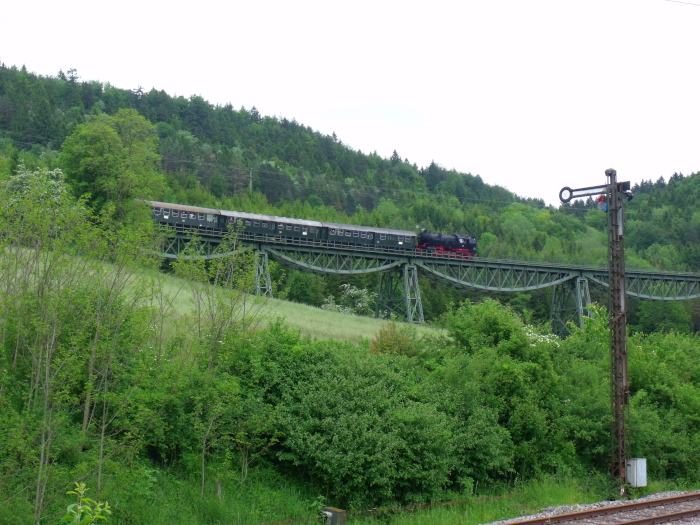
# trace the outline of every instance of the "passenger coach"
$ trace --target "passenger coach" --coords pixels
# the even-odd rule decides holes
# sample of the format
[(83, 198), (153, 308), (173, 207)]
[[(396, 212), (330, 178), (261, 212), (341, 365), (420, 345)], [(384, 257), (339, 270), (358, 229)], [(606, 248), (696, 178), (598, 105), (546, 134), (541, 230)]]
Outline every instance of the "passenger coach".
[(242, 225), (242, 230), (244, 234), (260, 235), (282, 239), (289, 238), (295, 238), (309, 240), (322, 240), (322, 224), (321, 222), (249, 213), (223, 210), (219, 212), (224, 219), (225, 224)]
[(322, 241), (331, 246), (345, 247), (362, 246), (369, 248), (404, 250), (413, 251), (416, 244), (416, 234), (411, 231), (398, 230), (336, 223), (327, 223), (307, 220), (190, 206), (152, 201), (146, 201), (153, 209), (153, 217), (158, 223), (175, 227), (177, 231), (195, 230), (201, 233), (211, 233), (222, 234), (228, 231), (230, 226), (241, 229), (242, 236), (249, 239), (262, 238), (275, 239), (279, 241)]

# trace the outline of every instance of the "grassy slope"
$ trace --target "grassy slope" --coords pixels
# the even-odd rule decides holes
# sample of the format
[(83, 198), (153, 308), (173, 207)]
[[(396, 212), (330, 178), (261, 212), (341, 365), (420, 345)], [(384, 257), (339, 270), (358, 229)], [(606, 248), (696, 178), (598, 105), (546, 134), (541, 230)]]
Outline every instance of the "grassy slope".
[[(248, 313), (253, 313), (262, 318), (258, 326), (262, 327), (276, 319), (281, 318), (290, 328), (314, 339), (333, 339), (357, 343), (363, 340), (371, 340), (389, 321), (328, 311), (307, 305), (278, 299), (248, 296), (243, 305)], [(160, 274), (154, 277), (162, 278), (162, 286), (168, 295), (175, 298), (173, 305), (174, 314), (187, 314), (193, 310), (193, 296), (191, 290), (183, 280), (167, 275)], [(425, 325), (416, 326), (418, 335), (438, 335), (441, 330)]]
[[(319, 308), (277, 299), (267, 299), (263, 310), (268, 318), (282, 318), (292, 328), (315, 339), (332, 339), (358, 342), (363, 339), (373, 339), (381, 327), (386, 325), (388, 321), (372, 318), (327, 311)], [(418, 333), (422, 335), (439, 333), (437, 329), (427, 326), (417, 326)]]

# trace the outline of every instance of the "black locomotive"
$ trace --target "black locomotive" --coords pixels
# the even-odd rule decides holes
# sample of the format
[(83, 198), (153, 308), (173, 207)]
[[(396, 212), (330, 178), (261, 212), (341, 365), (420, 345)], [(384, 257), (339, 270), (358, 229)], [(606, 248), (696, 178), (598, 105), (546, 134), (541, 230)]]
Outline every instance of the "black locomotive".
[(433, 252), (443, 252), (460, 254), (466, 257), (474, 257), (476, 254), (476, 239), (470, 236), (456, 235), (444, 235), (443, 233), (433, 234), (426, 231), (428, 230), (422, 230), (418, 236), (418, 243), (416, 248), (418, 251)]
[(152, 217), (159, 223), (181, 231), (195, 230), (202, 234), (220, 235), (228, 231), (230, 226), (236, 227), (241, 233), (242, 238), (250, 240), (276, 240), (282, 242), (321, 243), (337, 247), (369, 247), (391, 251), (406, 252), (431, 253), (436, 255), (464, 258), (473, 258), (476, 254), (476, 241), (473, 237), (454, 235), (431, 234), (423, 230), (419, 236), (412, 231), (323, 222), (191, 206), (151, 201), (145, 201), (153, 208)]

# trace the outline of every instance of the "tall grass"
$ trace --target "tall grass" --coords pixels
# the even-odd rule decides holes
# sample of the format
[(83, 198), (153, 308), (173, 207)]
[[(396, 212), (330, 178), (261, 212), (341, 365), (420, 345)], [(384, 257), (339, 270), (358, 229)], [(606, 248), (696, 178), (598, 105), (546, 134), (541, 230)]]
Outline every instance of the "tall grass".
[(109, 502), (114, 514), (106, 523), (110, 524), (133, 523), (156, 525), (248, 525), (299, 519), (312, 521), (314, 516), (308, 504), (314, 499), (303, 488), (286, 481), (269, 469), (263, 468), (253, 470), (244, 484), (231, 479), (218, 488), (213, 486), (209, 487), (202, 498), (197, 480), (180, 479), (164, 470), (150, 472), (155, 483), (145, 491), (139, 491), (137, 487), (124, 487), (111, 495)]
[[(315, 339), (331, 339), (355, 342), (365, 339), (373, 339), (382, 327), (387, 325), (388, 321), (369, 317), (352, 315), (328, 311), (307, 305), (276, 299), (268, 299), (263, 310), (267, 318), (282, 318), (289, 327)], [(436, 335), (441, 331), (433, 327), (421, 325), (416, 327), (419, 335)]]
[[(303, 304), (296, 303), (279, 299), (247, 295), (241, 303), (240, 315), (255, 316), (254, 326), (264, 327), (280, 317), (293, 330), (299, 331), (302, 335), (317, 339), (332, 339), (357, 343), (363, 340), (371, 340), (388, 321), (384, 320), (329, 311)], [(169, 314), (172, 319), (191, 313), (193, 309), (193, 296), (185, 280), (169, 275), (152, 273), (151, 278), (158, 281), (165, 295), (172, 300)], [(439, 335), (441, 330), (425, 325), (416, 326), (418, 335)]]
[[(519, 517), (537, 513), (549, 507), (555, 507), (591, 503), (613, 499), (615, 491), (607, 475), (595, 475), (589, 478), (581, 479), (551, 476), (508, 487), (495, 487), (484, 490), (478, 495), (462, 498), (457, 495), (451, 501), (434, 504), (426, 508), (411, 509), (380, 509), (376, 511), (348, 513), (348, 523), (355, 525), (367, 525), (380, 523), (390, 525), (476, 525)], [(651, 483), (648, 487), (634, 490), (633, 498), (673, 488), (667, 484)]]

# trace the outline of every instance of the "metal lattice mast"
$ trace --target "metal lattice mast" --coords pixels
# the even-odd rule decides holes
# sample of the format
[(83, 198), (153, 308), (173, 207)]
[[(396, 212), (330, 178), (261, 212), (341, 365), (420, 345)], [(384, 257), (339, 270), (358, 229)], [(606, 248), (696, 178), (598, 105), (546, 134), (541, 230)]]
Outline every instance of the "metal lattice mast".
[(403, 266), (404, 285), (405, 301), (407, 313), (406, 322), (413, 323), (424, 323), (424, 317), (418, 279), (418, 275), (416, 265), (408, 264)]
[(272, 290), (271, 279), (269, 269), (269, 260), (267, 252), (256, 250), (255, 254), (256, 264), (255, 289), (255, 294), (259, 296), (262, 295), (272, 297)]
[(567, 335), (571, 332), (567, 323), (575, 322), (583, 329), (584, 317), (591, 317), (586, 307), (591, 303), (588, 279), (584, 277), (578, 277), (554, 286), (552, 304), (550, 318), (553, 332), (561, 337)]
[(403, 302), (403, 298), (396, 298), (396, 291), (397, 287), (396, 283), (397, 279), (396, 277), (397, 273), (396, 269), (380, 272), (377, 296), (377, 302), (375, 314), (375, 318), (383, 318), (390, 319), (392, 315), (398, 316), (397, 310), (401, 307), (401, 303)]
[(399, 268), (395, 268), (380, 274), (377, 302), (376, 317), (391, 318), (392, 316), (410, 323), (424, 323), (424, 318), (421, 299), (419, 290), (417, 269), (415, 265), (409, 264), (404, 264)]
[(609, 325), (610, 331), (611, 375), (611, 408), (613, 416), (612, 443), (613, 452), (611, 469), (613, 478), (623, 483), (626, 478), (627, 437), (626, 431), (629, 411), (629, 382), (627, 362), (626, 333), (626, 319), (627, 315), (625, 273), (623, 207), (622, 202), (623, 193), (617, 182), (616, 170), (609, 169), (605, 171), (608, 178), (608, 223), (610, 290), (610, 318)]

